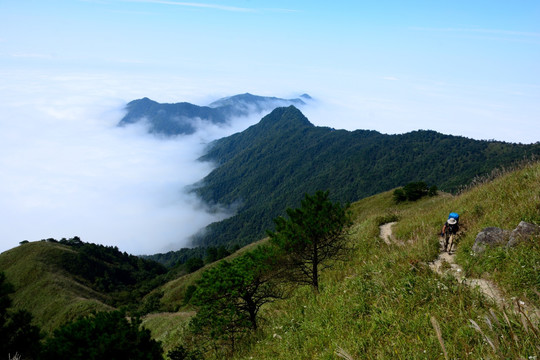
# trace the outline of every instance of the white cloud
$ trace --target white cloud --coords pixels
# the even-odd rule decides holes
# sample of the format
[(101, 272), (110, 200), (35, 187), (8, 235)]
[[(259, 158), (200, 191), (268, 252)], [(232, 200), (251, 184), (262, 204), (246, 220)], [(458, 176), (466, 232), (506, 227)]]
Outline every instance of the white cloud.
[(148, 3), (168, 5), (190, 7), (213, 9), (236, 12), (255, 12), (256, 10), (249, 8), (238, 7), (221, 5), (215, 4), (204, 3), (188, 2), (182, 2), (162, 0), (124, 0), (125, 2)]
[(0, 88), (0, 119), (2, 130), (0, 134), (0, 208), (3, 215), (0, 219), (0, 252), (15, 246), (22, 240), (32, 241), (50, 237), (57, 238), (79, 236), (84, 241), (118, 246), (121, 250), (137, 254), (161, 252), (185, 246), (189, 237), (211, 222), (222, 219), (230, 213), (225, 209), (210, 209), (191, 194), (186, 193), (185, 187), (198, 181), (213, 169), (210, 164), (194, 161), (202, 154), (206, 142), (234, 130), (208, 127), (194, 135), (165, 139), (148, 135), (144, 124), (119, 128), (115, 126), (123, 115), (123, 101), (110, 95), (101, 81), (105, 79), (99, 76), (74, 75), (41, 77), (1, 74), (7, 81)]
[[(204, 91), (190, 86), (194, 81), (175, 81), (170, 77), (163, 79), (102, 74), (21, 72), (0, 74), (0, 115), (0, 205), (0, 252), (16, 246), (21, 241), (80, 236), (83, 241), (118, 246), (121, 250), (136, 254), (149, 254), (177, 249), (187, 245), (190, 237), (211, 222), (218, 221), (230, 215), (234, 209), (219, 207), (210, 208), (193, 195), (186, 192), (185, 188), (199, 181), (212, 170), (212, 164), (197, 162), (208, 142), (242, 130), (259, 121), (263, 114), (237, 119), (229, 126), (216, 126), (200, 120), (195, 135), (165, 138), (148, 135), (144, 123), (120, 128), (116, 125), (123, 115), (125, 102), (146, 96), (158, 101), (176, 102), (185, 101), (203, 104), (196, 99), (207, 96)], [(171, 84), (189, 84), (174, 88)]]
[(200, 8), (219, 10), (233, 12), (254, 13), (262, 11), (262, 12), (277, 13), (294, 13), (299, 12), (298, 10), (285, 8), (264, 8), (260, 9), (252, 8), (241, 7), (222, 5), (209, 3), (191, 2), (185, 2), (165, 0), (121, 0), (125, 2), (140, 3), (145, 3), (166, 5), (187, 7)]
[(13, 53), (9, 56), (16, 58), (24, 58), (43, 59), (50, 59), (54, 58), (49, 54), (37, 53)]
[(462, 84), (413, 80), (404, 77), (397, 81), (380, 81), (381, 77), (374, 77), (372, 81), (365, 81), (369, 90), (354, 89), (310, 94), (320, 101), (302, 111), (314, 125), (326, 126), (353, 131), (359, 129), (373, 130), (388, 134), (400, 134), (420, 129), (433, 130), (446, 134), (463, 136), (480, 140), (493, 139), (510, 142), (533, 143), (540, 141), (540, 122), (534, 120), (534, 114), (538, 113), (539, 105), (530, 99), (538, 97), (539, 89), (531, 86), (497, 87), (463, 86)]

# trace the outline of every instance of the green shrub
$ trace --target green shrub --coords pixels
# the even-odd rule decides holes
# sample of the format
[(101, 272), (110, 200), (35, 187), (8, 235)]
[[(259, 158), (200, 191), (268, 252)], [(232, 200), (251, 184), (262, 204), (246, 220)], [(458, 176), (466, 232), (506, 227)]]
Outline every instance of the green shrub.
[(140, 327), (141, 321), (137, 319), (128, 320), (123, 313), (117, 311), (113, 312), (101, 312), (91, 316), (81, 318), (56, 330), (53, 337), (49, 338), (44, 345), (43, 360), (99, 360), (103, 359), (112, 360), (162, 360), (162, 349), (160, 343), (152, 339), (149, 331)]

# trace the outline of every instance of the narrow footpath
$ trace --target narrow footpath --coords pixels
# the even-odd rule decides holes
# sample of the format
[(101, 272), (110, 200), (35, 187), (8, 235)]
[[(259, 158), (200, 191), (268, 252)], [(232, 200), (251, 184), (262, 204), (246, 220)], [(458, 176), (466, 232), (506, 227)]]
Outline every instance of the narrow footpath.
[[(455, 253), (449, 253), (444, 250), (444, 238), (440, 237), (439, 239), (440, 247), (440, 252), (438, 258), (433, 262), (429, 264), (430, 268), (435, 272), (441, 275), (444, 275), (449, 273), (455, 277), (458, 281), (471, 287), (478, 287), (481, 292), (487, 297), (493, 300), (500, 307), (502, 307), (509, 302), (504, 297), (496, 284), (490, 281), (483, 279), (469, 278), (465, 277), (464, 271), (459, 265), (455, 263)], [(445, 263), (450, 266), (445, 266)]]
[[(450, 274), (456, 278), (460, 282), (472, 288), (477, 288), (487, 297), (491, 299), (501, 308), (511, 308), (518, 313), (520, 308), (531, 320), (538, 324), (540, 320), (540, 310), (517, 299), (506, 299), (501, 291), (496, 284), (491, 281), (484, 279), (472, 278), (466, 277), (464, 271), (459, 265), (455, 263), (455, 253), (449, 253), (444, 250), (444, 239), (439, 236), (440, 252), (438, 258), (434, 261), (429, 263), (429, 267), (435, 272), (441, 275)], [(380, 226), (380, 237), (387, 245), (395, 245), (402, 246), (405, 244), (395, 239), (392, 233), (392, 226), (397, 222), (392, 222)]]

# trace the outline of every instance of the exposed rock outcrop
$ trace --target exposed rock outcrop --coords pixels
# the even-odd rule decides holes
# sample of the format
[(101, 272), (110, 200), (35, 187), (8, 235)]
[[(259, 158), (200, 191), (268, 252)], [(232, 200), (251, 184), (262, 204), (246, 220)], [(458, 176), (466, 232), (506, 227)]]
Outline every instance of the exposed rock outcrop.
[(521, 221), (517, 227), (512, 231), (502, 229), (495, 227), (489, 227), (484, 229), (477, 235), (472, 249), (475, 253), (479, 254), (484, 252), (488, 246), (491, 247), (506, 245), (504, 246), (511, 247), (516, 245), (521, 242), (530, 240), (534, 236), (540, 236), (540, 226), (534, 224)]
[(475, 253), (483, 253), (488, 246), (491, 247), (499, 246), (503, 245), (508, 242), (511, 232), (507, 230), (505, 230), (495, 227), (489, 227), (482, 230), (476, 237), (475, 242), (472, 249)]
[(506, 245), (507, 247), (511, 247), (516, 245), (521, 242), (525, 241), (529, 241), (533, 236), (540, 236), (540, 226), (534, 224), (521, 221), (517, 227), (513, 230), (511, 234), (508, 242)]

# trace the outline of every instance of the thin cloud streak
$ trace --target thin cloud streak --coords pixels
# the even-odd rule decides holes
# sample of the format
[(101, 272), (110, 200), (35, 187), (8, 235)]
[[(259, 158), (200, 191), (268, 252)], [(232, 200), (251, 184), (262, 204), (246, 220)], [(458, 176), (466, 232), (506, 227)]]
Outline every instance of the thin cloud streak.
[(51, 59), (54, 57), (49, 54), (35, 53), (13, 53), (9, 55), (14, 58), (21, 58), (40, 59)]
[(173, 1), (158, 0), (124, 0), (124, 2), (143, 3), (147, 3), (178, 6), (188, 7), (203, 8), (221, 10), (225, 11), (238, 12), (256, 12), (257, 10), (249, 8), (245, 8), (221, 5), (205, 3), (180, 2)]

